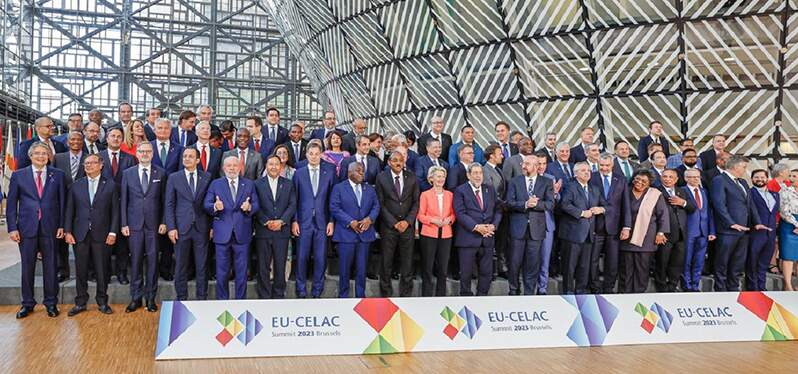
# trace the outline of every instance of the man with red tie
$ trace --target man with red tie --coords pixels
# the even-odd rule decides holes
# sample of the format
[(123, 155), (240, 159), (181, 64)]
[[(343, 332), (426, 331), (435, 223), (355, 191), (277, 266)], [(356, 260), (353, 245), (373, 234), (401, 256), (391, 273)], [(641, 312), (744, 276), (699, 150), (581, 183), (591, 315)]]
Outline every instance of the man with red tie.
[(210, 121), (201, 121), (196, 125), (195, 130), (197, 141), (194, 145), (188, 147), (198, 149), (200, 156), (200, 161), (198, 165), (199, 169), (208, 174), (211, 178), (211, 180), (218, 178), (220, 173), (222, 156), (222, 151), (210, 145), (211, 129)]
[[(138, 161), (131, 155), (121, 151), (120, 148), (123, 138), (123, 132), (121, 128), (118, 127), (109, 129), (106, 135), (107, 144), (107, 148), (99, 153), (103, 163), (102, 172), (102, 178), (113, 180), (116, 188), (120, 190), (123, 173), (127, 169), (136, 165)], [(112, 255), (116, 258), (108, 274), (116, 274), (119, 283), (124, 285), (129, 284), (129, 280), (127, 276), (127, 270), (129, 262), (129, 251), (127, 239), (123, 236), (119, 236), (113, 248)]]
[(276, 144), (273, 140), (263, 136), (262, 127), (263, 123), (261, 118), (257, 116), (251, 116), (246, 119), (245, 126), (249, 130), (251, 138), (249, 148), (253, 149), (262, 156), (264, 160), (268, 158)]

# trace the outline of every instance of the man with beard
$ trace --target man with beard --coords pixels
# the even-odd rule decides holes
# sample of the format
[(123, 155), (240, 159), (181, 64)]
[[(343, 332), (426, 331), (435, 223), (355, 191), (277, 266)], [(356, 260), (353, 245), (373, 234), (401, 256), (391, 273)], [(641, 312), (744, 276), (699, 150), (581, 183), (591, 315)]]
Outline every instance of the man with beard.
[(763, 230), (753, 230), (750, 235), (745, 276), (745, 291), (765, 291), (766, 274), (775, 248), (777, 221), (780, 203), (780, 198), (779, 194), (767, 190), (768, 172), (762, 169), (752, 171), (751, 178), (753, 186), (750, 191), (751, 200), (761, 223), (767, 228)]
[[(681, 152), (681, 160), (682, 164), (675, 168), (678, 175), (678, 180), (677, 185), (681, 187), (685, 186), (687, 184), (685, 178), (685, 171), (693, 169), (699, 169), (701, 168), (697, 165), (698, 157), (696, 150), (691, 148), (687, 148)], [(702, 178), (702, 184), (707, 185), (707, 181)]]

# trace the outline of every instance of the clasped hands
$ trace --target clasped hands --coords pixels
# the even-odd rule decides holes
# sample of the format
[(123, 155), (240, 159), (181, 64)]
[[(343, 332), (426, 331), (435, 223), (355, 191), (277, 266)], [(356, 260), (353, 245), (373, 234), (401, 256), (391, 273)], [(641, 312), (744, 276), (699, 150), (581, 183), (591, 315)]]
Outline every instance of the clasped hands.
[(582, 211), (581, 217), (584, 218), (590, 218), (596, 215), (604, 214), (605, 212), (605, 208), (601, 207), (591, 207), (590, 209)]
[(371, 219), (369, 217), (365, 217), (364, 219), (357, 221), (359, 220), (352, 220), (350, 223), (349, 227), (354, 231), (359, 234), (364, 232), (368, 230), (370, 227), (372, 223)]
[(494, 235), (495, 231), (495, 226), (492, 224), (478, 224), (474, 227), (473, 231), (480, 233), (483, 237), (491, 237)]

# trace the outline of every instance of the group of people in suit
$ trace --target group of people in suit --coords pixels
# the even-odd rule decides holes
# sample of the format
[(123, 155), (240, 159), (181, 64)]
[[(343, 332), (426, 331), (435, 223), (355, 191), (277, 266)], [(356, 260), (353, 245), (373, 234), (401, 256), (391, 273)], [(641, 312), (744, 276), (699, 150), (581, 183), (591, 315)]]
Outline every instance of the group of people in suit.
[[(350, 133), (337, 128), (333, 111), (325, 113), (324, 124), (304, 140), (304, 124), (282, 128), (278, 109), (268, 108), (265, 127), (261, 117), (248, 117), (240, 130), (226, 121), (216, 127), (205, 106), (193, 111), (181, 112), (176, 127), (153, 108), (145, 121), (131, 119), (124, 104), (120, 106), (120, 123), (103, 128), (94, 120), (85, 125), (70, 115), (69, 132), (59, 140), (53, 139), (53, 121), (43, 116), (34, 123), (37, 138), (22, 143), (6, 197), (9, 237), (19, 244), (22, 261), (22, 306), (16, 317), (22, 318), (34, 311), (33, 272), (39, 255), (44, 268), (44, 302), (49, 316), (57, 316), (58, 275), (72, 246), (75, 260), (77, 295), (70, 316), (86, 311), (89, 278), (96, 281), (98, 311), (112, 314), (106, 291), (112, 275), (125, 285), (130, 268), (130, 302), (125, 311), (157, 311), (158, 278), (172, 273), (178, 300), (189, 299), (188, 279), (196, 279), (196, 299), (208, 299), (209, 281), (214, 277), (216, 299), (229, 299), (229, 280), (234, 280), (234, 298), (246, 298), (248, 277), (256, 277), (259, 298), (285, 298), (290, 247), (297, 298), (323, 296), (328, 255), (333, 248), (338, 257), (338, 297), (349, 297), (352, 278), (355, 297), (365, 297), (370, 255), (377, 249), (380, 297), (394, 296), (392, 277), (398, 277), (399, 296), (413, 296), (417, 237), (423, 296), (447, 296), (447, 278), (459, 280), (459, 295), (487, 295), (496, 276), (507, 278), (510, 296), (548, 294), (548, 279), (562, 273), (561, 292), (567, 294), (647, 291), (651, 273), (658, 292), (697, 291), (708, 250), (715, 291), (735, 291), (744, 272), (746, 289), (762, 291), (778, 233), (782, 259), (792, 267), (796, 249), (784, 247), (798, 236), (798, 197), (790, 181), (798, 172), (777, 164), (772, 180), (765, 169), (751, 172), (752, 188), (744, 181), (749, 160), (725, 151), (725, 137), (716, 135), (712, 149), (700, 155), (704, 169), (698, 168), (695, 148), (683, 146), (679, 166), (670, 169), (661, 161), (671, 156), (661, 123), (654, 121), (640, 145), (642, 165), (632, 160), (630, 143), (616, 140), (613, 154), (602, 151), (592, 128), (582, 129), (577, 146), (557, 141), (556, 133), (545, 134), (543, 146), (536, 150), (532, 138), (511, 133), (509, 123), (495, 124), (495, 138), (484, 149), (477, 144), (472, 126), (461, 127), (459, 143), (443, 131), (443, 119), (434, 117), (430, 129), (413, 144), (414, 134), (366, 134), (366, 121), (356, 120)], [(122, 146), (133, 131), (145, 134), (139, 142)]]

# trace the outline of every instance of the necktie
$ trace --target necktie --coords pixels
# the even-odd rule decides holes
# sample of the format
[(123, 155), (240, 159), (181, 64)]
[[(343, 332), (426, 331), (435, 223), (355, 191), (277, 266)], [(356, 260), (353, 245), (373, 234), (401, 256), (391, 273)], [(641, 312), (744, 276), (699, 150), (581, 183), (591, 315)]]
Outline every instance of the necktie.
[(596, 164), (592, 164), (592, 172), (594, 172), (598, 171), (597, 168)]
[(146, 168), (145, 167), (142, 171), (141, 184), (142, 189), (145, 194), (146, 194), (148, 187), (149, 178), (148, 177), (148, 172)]
[(624, 173), (627, 179), (631, 179), (632, 172), (628, 161), (624, 161), (623, 164), (624, 169)]
[(193, 197), (196, 193), (196, 189), (194, 176), (194, 172), (190, 172), (189, 175), (189, 184), (192, 195)]
[(235, 181), (231, 179), (230, 183), (231, 195), (232, 193), (234, 203), (236, 200), (237, 202), (237, 186)]
[(530, 179), (528, 185), (528, 196), (531, 197), (534, 195), (534, 179)]
[(255, 139), (255, 148), (256, 152), (260, 152), (260, 141), (259, 139)]
[(228, 147), (228, 149), (234, 149), (234, 145), (232, 140), (228, 139), (227, 141)]
[(180, 133), (181, 133), (180, 138), (180, 144), (183, 146), (185, 146), (185, 130), (181, 130)]
[(402, 193), (401, 189), (401, 185), (400, 181), (399, 176), (395, 176), (394, 181), (394, 185), (397, 196), (401, 197), (401, 193)]
[(300, 145), (299, 143), (295, 143), (294, 146), (294, 158), (295, 163), (297, 163), (299, 162), (300, 154)]
[(166, 163), (165, 162), (167, 157), (167, 150), (165, 141), (160, 143), (161, 146), (159, 158), (161, 159), (162, 165)]
[(91, 143), (89, 148), (89, 152), (90, 154), (94, 154), (96, 153), (96, 149), (94, 143)]
[(317, 168), (313, 168), (312, 170), (311, 168), (311, 180), (312, 188), (314, 196), (317, 194), (318, 190), (318, 170)]
[(436, 158), (432, 160), (434, 166), (439, 166), (439, 164), (437, 158)]
[(96, 190), (96, 183), (94, 179), (89, 179), (89, 193), (90, 205), (93, 205), (93, 201), (95, 196)]
[(604, 191), (604, 195), (605, 199), (607, 199), (609, 192), (610, 187), (610, 183), (609, 176), (605, 174), (603, 184)]
[(509, 157), (509, 153), (508, 146), (506, 143), (502, 145), (502, 151), (504, 159), (510, 158)]
[(239, 161), (240, 171), (240, 175), (243, 176), (245, 172), (245, 151), (243, 150), (239, 150)]
[(42, 175), (42, 171), (41, 170), (37, 171), (36, 170), (37, 175), (36, 180), (36, 185), (37, 191), (39, 198), (41, 198), (43, 193), (43, 183), (41, 175)]
[(112, 161), (111, 165), (112, 169), (112, 173), (114, 177), (117, 175), (118, 169), (118, 163), (117, 152), (112, 152)]
[(355, 193), (358, 205), (359, 207), (361, 204), (362, 193), (361, 191), (361, 187), (359, 184), (355, 186)]
[(743, 184), (742, 179), (739, 178), (735, 180), (737, 184), (743, 192), (743, 195), (746, 196), (747, 196), (747, 193), (746, 189)]
[(586, 198), (587, 203), (588, 201), (588, 207), (590, 204), (590, 200), (588, 186), (586, 185), (583, 187), (585, 196)]
[(275, 126), (270, 126), (270, 132), (269, 139), (271, 139), (275, 141), (276, 143)]
[(696, 203), (697, 207), (699, 210), (702, 209), (702, 202), (700, 193), (698, 188), (694, 188), (694, 196)]
[(71, 163), (70, 168), (71, 176), (73, 180), (76, 178), (78, 171), (79, 160), (77, 156), (73, 155), (71, 157)]
[(561, 162), (561, 166), (566, 175), (567, 179), (571, 179), (571, 173), (568, 164), (562, 163)]
[(207, 158), (206, 145), (202, 145), (201, 155), (200, 159), (202, 167), (202, 170), (205, 171), (207, 170)]
[(480, 196), (480, 190), (476, 188), (475, 193), (476, 200), (481, 210), (484, 210), (484, 208), (482, 200)]

